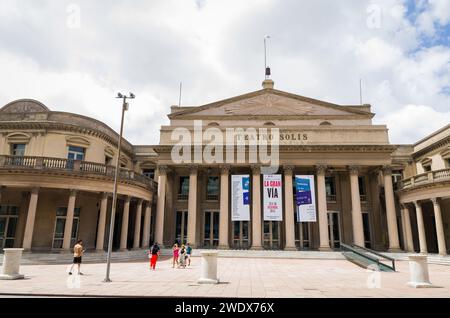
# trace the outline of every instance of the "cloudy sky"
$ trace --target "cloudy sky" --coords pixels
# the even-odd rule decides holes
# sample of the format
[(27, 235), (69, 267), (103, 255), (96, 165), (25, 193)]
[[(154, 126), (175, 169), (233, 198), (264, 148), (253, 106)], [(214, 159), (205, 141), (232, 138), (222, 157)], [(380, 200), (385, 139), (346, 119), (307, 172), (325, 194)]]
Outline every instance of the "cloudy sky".
[(150, 1), (50, 0), (0, 0), (0, 59), (1, 73), (0, 106), (18, 98), (33, 98), (41, 101), (51, 109), (79, 113), (99, 119), (117, 130), (120, 123), (120, 101), (113, 98), (117, 92), (133, 92), (137, 96), (126, 115), (125, 137), (134, 144), (155, 144), (159, 142), (159, 126), (168, 123), (167, 114), (171, 106), (178, 103), (179, 81), (183, 82), (183, 105), (200, 105), (260, 89), (264, 73), (263, 37), (269, 34), (268, 62), (277, 89), (340, 104), (359, 104), (359, 78), (363, 78), (363, 102), (371, 104), (376, 115), (374, 123), (389, 125), (391, 143), (412, 143), (450, 122), (450, 0), (370, 0), (315, 1), (285, 0), (155, 0)]

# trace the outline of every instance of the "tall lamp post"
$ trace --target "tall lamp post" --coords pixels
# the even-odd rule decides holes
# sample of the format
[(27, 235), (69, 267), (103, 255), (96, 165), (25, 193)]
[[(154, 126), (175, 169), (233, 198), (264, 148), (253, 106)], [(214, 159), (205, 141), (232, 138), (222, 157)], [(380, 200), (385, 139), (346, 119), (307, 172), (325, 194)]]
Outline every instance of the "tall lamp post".
[(119, 166), (121, 151), (121, 144), (123, 131), (124, 117), (125, 111), (128, 110), (128, 106), (127, 99), (134, 99), (135, 95), (131, 92), (128, 96), (118, 93), (117, 98), (123, 99), (120, 131), (118, 143), (118, 151), (115, 169), (114, 181), (112, 206), (108, 245), (107, 259), (107, 263), (106, 276), (103, 282), (111, 282), (110, 275), (110, 267), (112, 248), (114, 227), (116, 207), (117, 197), (117, 184), (119, 172), (120, 167)]

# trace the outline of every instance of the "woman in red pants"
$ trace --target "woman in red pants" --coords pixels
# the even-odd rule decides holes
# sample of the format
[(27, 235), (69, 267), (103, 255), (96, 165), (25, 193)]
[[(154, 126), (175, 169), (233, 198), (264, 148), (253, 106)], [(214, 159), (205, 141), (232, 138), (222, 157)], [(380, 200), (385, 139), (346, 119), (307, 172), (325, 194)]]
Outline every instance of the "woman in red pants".
[(158, 257), (160, 253), (160, 249), (156, 241), (148, 253), (150, 258), (150, 269), (156, 270), (155, 269), (156, 263), (158, 259)]

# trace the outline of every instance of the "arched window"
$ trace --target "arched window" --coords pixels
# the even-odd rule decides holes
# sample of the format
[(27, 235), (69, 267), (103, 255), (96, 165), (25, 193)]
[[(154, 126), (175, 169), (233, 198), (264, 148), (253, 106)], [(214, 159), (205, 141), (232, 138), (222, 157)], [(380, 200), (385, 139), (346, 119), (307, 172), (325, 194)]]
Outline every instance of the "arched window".
[(327, 126), (332, 125), (330, 122), (326, 121), (322, 122), (321, 121), (320, 126)]

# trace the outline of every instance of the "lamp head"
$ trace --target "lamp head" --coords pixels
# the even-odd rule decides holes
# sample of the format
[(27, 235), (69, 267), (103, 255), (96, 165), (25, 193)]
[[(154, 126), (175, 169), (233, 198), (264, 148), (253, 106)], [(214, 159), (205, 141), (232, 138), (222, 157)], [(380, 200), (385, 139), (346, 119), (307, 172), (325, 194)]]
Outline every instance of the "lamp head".
[(135, 95), (134, 94), (130, 92), (129, 94), (131, 99), (134, 99), (135, 97)]
[(120, 93), (118, 93), (117, 96), (117, 98), (123, 98), (123, 95)]

